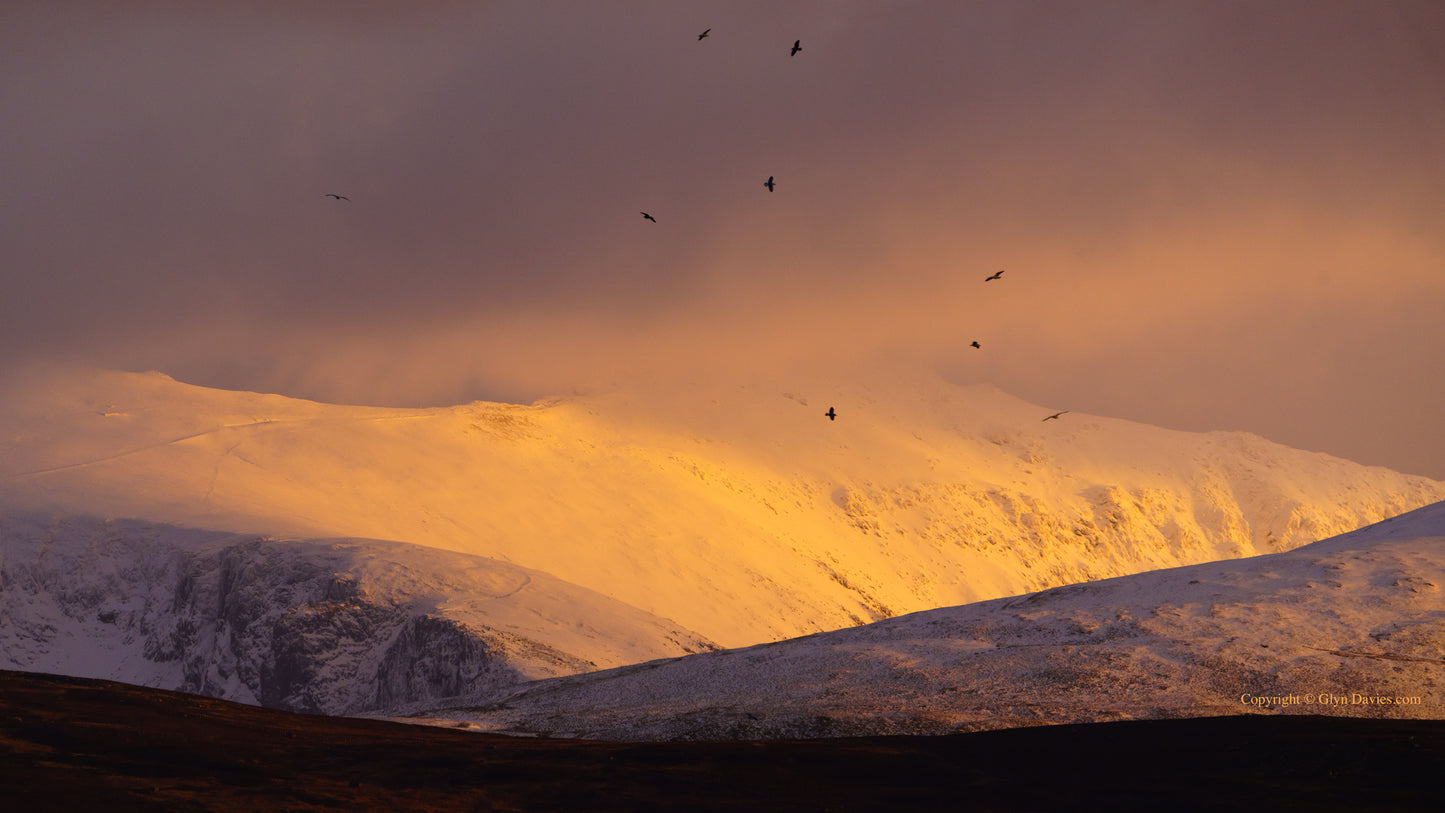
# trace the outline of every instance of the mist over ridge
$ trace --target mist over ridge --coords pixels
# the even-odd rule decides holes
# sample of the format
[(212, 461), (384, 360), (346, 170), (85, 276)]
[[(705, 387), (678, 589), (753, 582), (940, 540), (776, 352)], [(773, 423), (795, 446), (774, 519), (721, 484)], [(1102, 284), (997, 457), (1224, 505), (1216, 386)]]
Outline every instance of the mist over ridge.
[(1062, 8), (1051, 2), (916, 2), (901, 10), (868, 2), (615, 4), (569, 8), (484, 4), (209, 7), (155, 0), (133, 15), (97, 2), (27, 5), (0, 30), (1, 124), (10, 137), (0, 161), (0, 239), (7, 296), (0, 304), (0, 370), (40, 359), (163, 372), (205, 386), (375, 406), (441, 406), (479, 399), (527, 402), (578, 387), (698, 372), (733, 381), (762, 368), (916, 360), (960, 383), (991, 383), (1027, 399), (1191, 431), (1239, 429), (1354, 460), (1445, 479), (1442, 395), (1433, 375), (1444, 340), (1442, 279), (1441, 8), (1429, 2), (1314, 2), (1306, 9), (1199, 1)]

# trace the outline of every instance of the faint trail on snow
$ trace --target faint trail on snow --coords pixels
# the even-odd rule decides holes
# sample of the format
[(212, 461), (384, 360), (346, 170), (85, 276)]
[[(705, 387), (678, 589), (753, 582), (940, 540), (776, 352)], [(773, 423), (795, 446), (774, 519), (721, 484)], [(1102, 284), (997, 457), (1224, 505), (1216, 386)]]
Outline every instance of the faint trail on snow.
[(520, 572), (507, 575), (520, 577), (520, 582), (514, 578), (508, 580), (510, 584), (498, 585), (499, 589), (489, 586), (475, 588), (475, 594), (467, 597), (472, 599), (479, 598), (489, 601), (505, 599), (513, 597), (532, 584), (532, 577), (524, 572)]
[(243, 424), (235, 424), (216, 427), (107, 456), (86, 461), (4, 475), (4, 479), (17, 479), (88, 467), (118, 460), (147, 451), (179, 443), (234, 428), (251, 428), (259, 426), (286, 423), (304, 423), (304, 420), (283, 421), (279, 420), (266, 420)]
[(205, 493), (202, 497), (202, 501), (209, 501), (214, 492), (219, 479), (222, 467), (228, 458), (232, 457), (234, 452), (245, 442), (245, 437), (232, 444), (221, 454), (217, 456), (212, 472), (210, 483)]

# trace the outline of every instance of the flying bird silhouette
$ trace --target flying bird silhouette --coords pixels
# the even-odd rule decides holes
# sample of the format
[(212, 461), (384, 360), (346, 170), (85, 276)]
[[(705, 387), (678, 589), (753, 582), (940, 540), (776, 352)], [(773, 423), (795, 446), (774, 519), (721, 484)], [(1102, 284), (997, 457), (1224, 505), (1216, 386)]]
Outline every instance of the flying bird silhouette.
[(325, 196), (333, 198), (339, 201), (350, 201), (350, 198), (342, 195), (331, 193), (327, 193)]
[(705, 30), (705, 31), (698, 35), (697, 39), (700, 41), (705, 38), (709, 36), (710, 28)]
[(774, 176), (770, 176), (768, 180), (763, 184), (771, 193), (774, 189), (775, 184), (774, 181)]
[(974, 341), (972, 342), (971, 342), (970, 346), (976, 349), (981, 349), (981, 345), (978, 341)]
[(657, 222), (654, 217), (649, 214), (645, 212), (641, 212), (642, 217), (647, 220), (655, 223)]
[(1065, 410), (1046, 417), (1041, 420), (1044, 421), (1051, 420), (1051, 419), (1055, 420), (1059, 419), (1062, 414), (1068, 414), (1069, 411)]
[(834, 408), (831, 405), (829, 409), (825, 414), (831, 421), (836, 419), (836, 413)]
[(798, 52), (802, 50), (800, 40), (795, 40), (795, 41), (790, 52), (790, 57), (795, 56)]
[(1005, 270), (1000, 270), (994, 274), (987, 277), (985, 281), (990, 281), (1000, 279)]

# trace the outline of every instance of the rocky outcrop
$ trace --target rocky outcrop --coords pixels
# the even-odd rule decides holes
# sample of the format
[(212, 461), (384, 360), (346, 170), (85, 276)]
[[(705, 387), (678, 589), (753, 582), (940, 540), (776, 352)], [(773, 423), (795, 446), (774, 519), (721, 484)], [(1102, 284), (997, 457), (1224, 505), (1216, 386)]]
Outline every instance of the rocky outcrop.
[[(277, 540), (207, 532), (141, 522), (9, 513), (0, 516), (0, 664), (7, 668), (109, 678), (302, 712), (351, 714), (448, 697), (491, 692), (537, 677), (586, 671), (596, 664), (523, 635), (464, 622), (434, 611), (442, 592), (425, 589), (446, 574), (416, 572), (403, 557), (409, 546), (351, 540)], [(384, 563), (412, 574), (407, 584), (375, 577), (375, 559), (391, 554), (395, 560)], [(447, 553), (454, 570), (486, 564), (481, 558)], [(676, 654), (706, 647), (696, 638), (679, 633)]]

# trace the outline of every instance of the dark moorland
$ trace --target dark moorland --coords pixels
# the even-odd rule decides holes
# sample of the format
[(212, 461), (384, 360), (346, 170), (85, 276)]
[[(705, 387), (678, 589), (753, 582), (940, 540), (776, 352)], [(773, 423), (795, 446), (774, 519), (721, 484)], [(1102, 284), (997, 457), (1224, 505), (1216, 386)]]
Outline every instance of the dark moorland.
[(0, 781), (8, 810), (255, 810), (370, 809), (445, 810), (957, 810), (1156, 809), (1435, 810), (1445, 796), (1445, 721), (1372, 720), (1310, 716), (1241, 716), (1029, 728), (940, 737), (898, 737), (805, 741), (678, 743), (622, 743), (512, 738), (368, 720), (301, 715), (110, 682), (0, 671)]

